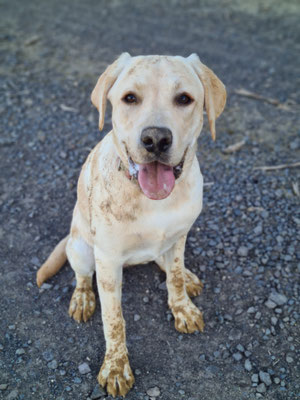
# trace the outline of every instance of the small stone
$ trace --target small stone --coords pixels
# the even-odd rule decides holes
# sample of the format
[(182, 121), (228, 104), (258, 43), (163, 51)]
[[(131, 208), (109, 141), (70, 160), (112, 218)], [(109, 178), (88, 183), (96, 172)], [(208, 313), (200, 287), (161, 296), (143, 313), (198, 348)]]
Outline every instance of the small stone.
[(265, 393), (266, 391), (266, 387), (264, 383), (262, 383), (258, 385), (256, 389), (258, 393)]
[(270, 300), (276, 304), (280, 306), (287, 303), (288, 300), (286, 296), (282, 294), (276, 293), (278, 292), (274, 292), (270, 294), (269, 299)]
[(10, 392), (6, 399), (8, 400), (12, 400), (17, 399), (19, 394), (18, 391), (19, 390), (14, 389), (14, 390)]
[(58, 364), (56, 360), (53, 360), (51, 361), (47, 364), (48, 368), (55, 370), (57, 368)]
[(151, 397), (158, 397), (160, 394), (160, 389), (156, 386), (157, 387), (149, 388), (147, 391), (147, 395)]
[(91, 395), (90, 396), (91, 400), (96, 400), (100, 398), (105, 395), (106, 395), (106, 393), (104, 389), (99, 385), (96, 385)]
[(258, 374), (253, 374), (251, 377), (251, 381), (254, 383), (258, 383), (259, 381)]
[(81, 375), (82, 373), (83, 375), (88, 373), (92, 371), (91, 370), (89, 366), (85, 361), (84, 363), (83, 363), (78, 366), (78, 369)]
[(255, 318), (257, 320), (259, 320), (261, 317), (261, 312), (258, 311), (255, 315), (254, 319)]
[(263, 230), (262, 225), (259, 225), (255, 227), (253, 233), (254, 231), (255, 235), (259, 235), (261, 234)]
[(242, 332), (238, 329), (234, 328), (230, 330), (229, 335), (229, 340), (239, 340), (241, 338), (242, 334)]
[(0, 384), (0, 390), (3, 391), (7, 389), (8, 385), (9, 384)]
[(238, 351), (243, 352), (245, 351), (245, 349), (243, 345), (239, 344), (236, 346), (236, 347)]
[(242, 357), (241, 353), (238, 352), (233, 354), (233, 358), (237, 361), (239, 361), (243, 358)]
[(44, 283), (41, 285), (41, 289), (46, 290), (48, 290), (52, 288), (54, 286), (52, 284)]
[(15, 330), (15, 325), (9, 325), (8, 328), (10, 330)]
[(287, 355), (286, 358), (286, 362), (291, 363), (295, 360), (289, 355)]
[(145, 303), (149, 303), (149, 298), (150, 297), (146, 296), (144, 297), (143, 298), (143, 302)]
[(276, 325), (278, 321), (279, 320), (275, 317), (272, 317), (271, 319), (271, 323), (273, 326), (277, 326)]
[(74, 383), (76, 384), (80, 384), (82, 381), (79, 377), (75, 377), (73, 380)]
[(277, 377), (274, 378), (274, 383), (278, 385), (280, 383), (280, 379)]
[(141, 371), (138, 369), (135, 370), (135, 375), (137, 376), (141, 375)]
[(268, 300), (265, 302), (265, 306), (270, 309), (274, 309), (276, 307), (276, 303), (272, 302), (274, 301)]
[(251, 314), (254, 313), (255, 313), (256, 309), (255, 311), (255, 307), (249, 307), (247, 311), (247, 313)]
[(140, 320), (141, 319), (140, 315), (136, 314), (134, 316), (134, 321), (136, 322)]
[(54, 356), (51, 350), (46, 350), (46, 351), (42, 353), (42, 355), (45, 361), (49, 361), (48, 362), (53, 360)]
[(181, 389), (178, 391), (179, 394), (184, 395), (185, 393), (185, 391)]
[(244, 364), (244, 368), (248, 371), (250, 372), (252, 369), (252, 365), (249, 359), (246, 359)]
[(59, 154), (62, 159), (66, 159), (67, 157), (67, 153), (65, 151), (61, 151), (60, 154)]
[(0, 344), (0, 350), (1, 352), (4, 348), (2, 344)]
[(267, 373), (263, 371), (259, 371), (259, 377), (261, 382), (263, 382), (266, 386), (270, 386), (272, 382), (271, 379), (270, 375)]
[(237, 252), (239, 256), (246, 257), (248, 256), (249, 249), (247, 247), (243, 246), (239, 247), (239, 248)]
[(70, 392), (72, 390), (70, 386), (66, 386), (65, 390), (68, 392)]
[(166, 281), (164, 281), (158, 286), (160, 290), (167, 290)]
[(21, 355), (25, 354), (25, 350), (21, 348), (16, 350), (16, 355)]
[(37, 135), (38, 139), (41, 143), (44, 143), (46, 139), (46, 134), (44, 132), (40, 131), (39, 131)]

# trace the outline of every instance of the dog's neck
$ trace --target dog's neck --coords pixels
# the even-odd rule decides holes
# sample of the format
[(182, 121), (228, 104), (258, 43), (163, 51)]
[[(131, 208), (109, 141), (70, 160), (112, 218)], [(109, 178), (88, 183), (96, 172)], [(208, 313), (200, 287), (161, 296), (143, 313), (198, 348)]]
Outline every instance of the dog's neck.
[(137, 181), (136, 177), (131, 175), (128, 168), (127, 168), (119, 156), (118, 159), (118, 171), (123, 171), (126, 177), (126, 178), (132, 181)]

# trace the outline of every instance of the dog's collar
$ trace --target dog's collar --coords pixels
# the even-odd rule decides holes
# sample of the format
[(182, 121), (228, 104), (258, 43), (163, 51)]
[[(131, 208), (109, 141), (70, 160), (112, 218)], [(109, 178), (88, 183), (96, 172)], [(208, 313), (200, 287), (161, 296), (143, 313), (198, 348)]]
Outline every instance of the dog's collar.
[(137, 179), (133, 176), (131, 175), (129, 171), (124, 164), (121, 159), (121, 158), (118, 157), (118, 171), (120, 171), (124, 172), (125, 175), (127, 179), (129, 179), (131, 181), (136, 181)]

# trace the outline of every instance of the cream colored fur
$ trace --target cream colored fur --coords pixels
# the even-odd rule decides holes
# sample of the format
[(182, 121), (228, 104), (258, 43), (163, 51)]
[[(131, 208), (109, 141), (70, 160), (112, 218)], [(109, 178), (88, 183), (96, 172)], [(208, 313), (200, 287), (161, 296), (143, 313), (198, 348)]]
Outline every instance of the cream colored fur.
[[(106, 347), (105, 358), (98, 377), (99, 382), (112, 396), (125, 395), (134, 383), (134, 378), (129, 364), (121, 302), (122, 275), (124, 266), (143, 263), (154, 260), (167, 274), (168, 303), (174, 315), (176, 330), (188, 333), (203, 329), (204, 325), (201, 313), (188, 297), (200, 293), (202, 285), (198, 278), (184, 267), (184, 250), (187, 233), (202, 209), (202, 195), (203, 181), (196, 155), (196, 145), (203, 123), (203, 108), (206, 108), (212, 136), (215, 140), (215, 119), (222, 113), (226, 99), (226, 92), (223, 84), (210, 69), (203, 65), (195, 54), (188, 57), (148, 56), (132, 57), (125, 52), (101, 75), (92, 94), (92, 102), (100, 112), (99, 127), (103, 128), (107, 97), (113, 105), (113, 129), (92, 151), (82, 169), (78, 184), (78, 196), (73, 215), (70, 236), (64, 239), (38, 272), (37, 281), (39, 286), (59, 269), (64, 261), (65, 252), (76, 275), (77, 285), (71, 300), (69, 313), (78, 322), (87, 320), (95, 310), (95, 298), (92, 288), (92, 278), (95, 271), (101, 304)], [(165, 126), (172, 132), (173, 142), (170, 150), (169, 165), (175, 166), (184, 159), (183, 169), (170, 195), (162, 200), (151, 200), (144, 195), (136, 181), (128, 179), (128, 155), (137, 164), (152, 162), (151, 156), (140, 144), (141, 131), (148, 126)], [(190, 105), (180, 108), (173, 100), (179, 93), (188, 93), (194, 100)], [(126, 94), (135, 92), (140, 101), (138, 105), (127, 104), (122, 100)], [(126, 169), (119, 169), (120, 161)]]

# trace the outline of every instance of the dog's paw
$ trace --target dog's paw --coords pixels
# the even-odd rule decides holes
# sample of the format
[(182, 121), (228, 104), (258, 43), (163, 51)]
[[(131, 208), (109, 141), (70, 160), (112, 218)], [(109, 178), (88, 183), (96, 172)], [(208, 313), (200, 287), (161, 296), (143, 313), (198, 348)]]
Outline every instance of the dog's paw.
[(69, 315), (74, 318), (77, 322), (83, 322), (81, 321), (87, 322), (89, 318), (93, 315), (96, 305), (95, 296), (92, 288), (76, 288), (73, 294), (70, 302), (69, 311)]
[(184, 274), (186, 290), (189, 297), (193, 297), (198, 296), (201, 292), (203, 288), (203, 284), (198, 277), (189, 270), (187, 269), (185, 269)]
[(107, 392), (114, 397), (117, 396), (122, 396), (124, 397), (134, 384), (134, 378), (129, 362), (128, 358), (126, 354), (122, 355), (123, 356), (115, 355), (112, 357), (106, 355), (98, 376), (98, 381), (101, 386), (106, 388)]
[(196, 331), (200, 331), (203, 332), (204, 328), (204, 323), (202, 313), (189, 299), (188, 301), (176, 305), (171, 308), (175, 321), (175, 327), (179, 332), (186, 333), (192, 333)]

